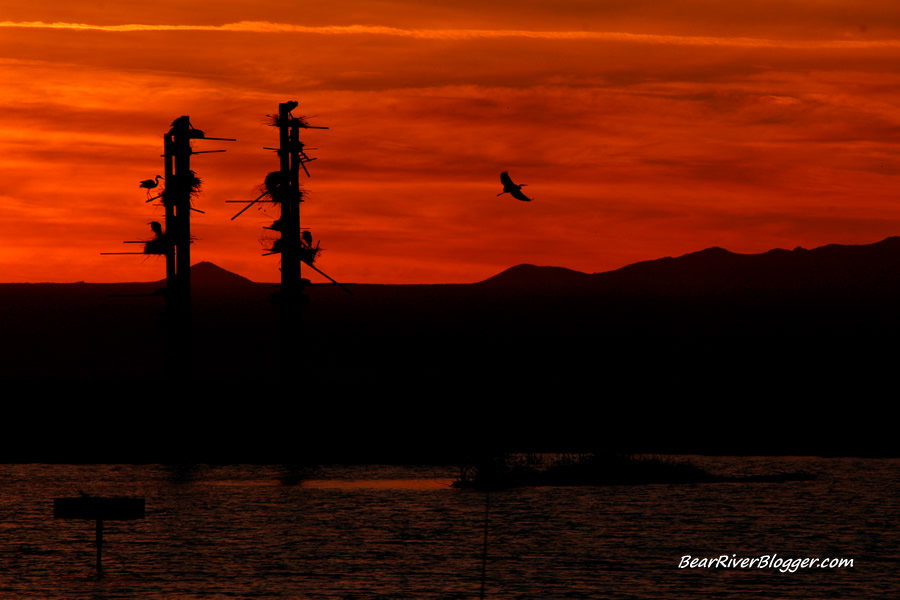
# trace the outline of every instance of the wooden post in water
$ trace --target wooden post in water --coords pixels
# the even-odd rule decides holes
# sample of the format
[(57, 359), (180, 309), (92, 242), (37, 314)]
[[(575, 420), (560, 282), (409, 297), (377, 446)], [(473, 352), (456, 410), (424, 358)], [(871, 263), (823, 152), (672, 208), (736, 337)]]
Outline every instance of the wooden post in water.
[(145, 499), (128, 497), (98, 497), (86, 496), (54, 499), (54, 519), (83, 519), (96, 521), (95, 537), (96, 551), (96, 569), (98, 577), (102, 576), (102, 549), (104, 520), (128, 520), (143, 519), (145, 515)]
[(303, 151), (303, 145), (299, 138), (299, 128), (328, 129), (324, 127), (312, 127), (301, 118), (293, 116), (292, 111), (299, 105), (295, 100), (279, 104), (277, 123), (279, 130), (279, 146), (280, 172), (277, 198), (272, 199), (281, 204), (279, 250), (281, 254), (281, 359), (282, 381), (296, 381), (296, 369), (300, 361), (301, 305), (307, 301), (304, 291), (304, 281), (300, 267), (304, 259), (310, 266), (315, 255), (312, 247), (301, 242), (300, 205), (303, 200), (299, 180), (299, 173), (301, 168), (309, 174), (303, 163), (311, 161)]
[(171, 246), (167, 254), (167, 310), (170, 330), (169, 373), (174, 379), (185, 380), (190, 372), (191, 324), (190, 245), (190, 206), (194, 178), (190, 164), (191, 151), (190, 140), (191, 125), (188, 115), (176, 118), (165, 137), (165, 163), (166, 185), (164, 196), (166, 215), (166, 230)]
[(281, 291), (282, 336), (281, 347), (283, 381), (296, 380), (296, 369), (299, 363), (301, 303), (304, 300), (300, 256), (300, 210), (301, 194), (299, 186), (300, 151), (299, 136), (299, 120), (291, 115), (291, 111), (298, 104), (294, 101), (279, 104), (279, 126), (281, 185), (282, 189), (281, 198)]
[[(165, 212), (165, 232), (157, 222), (150, 223), (156, 236), (154, 240), (127, 242), (144, 244), (144, 253), (100, 253), (105, 254), (164, 254), (166, 262), (166, 321), (167, 332), (166, 367), (170, 380), (177, 382), (187, 381), (191, 372), (191, 316), (190, 211), (204, 212), (191, 207), (192, 196), (198, 191), (200, 182), (191, 169), (191, 156), (198, 153), (225, 152), (225, 150), (215, 150), (196, 152), (191, 148), (191, 140), (202, 139), (225, 141), (236, 141), (231, 138), (210, 138), (191, 125), (189, 116), (182, 116), (174, 120), (170, 128), (163, 136), (164, 176), (141, 182), (140, 187), (148, 190), (148, 202), (161, 197)], [(161, 177), (164, 182), (163, 192), (149, 199), (149, 190), (157, 186)], [(155, 245), (152, 251), (148, 251), (151, 243)], [(102, 531), (98, 531), (98, 536), (102, 538)]]
[(172, 201), (174, 205), (175, 226), (174, 239), (175, 249), (177, 292), (179, 308), (186, 325), (190, 326), (190, 306), (191, 296), (190, 273), (190, 220), (191, 196), (194, 189), (194, 175), (191, 169), (190, 160), (191, 155), (190, 136), (192, 129), (189, 118), (184, 116), (175, 120), (171, 132), (174, 151), (174, 171), (175, 187)]
[(175, 279), (176, 270), (175, 257), (174, 231), (175, 227), (174, 188), (169, 192), (169, 182), (174, 182), (174, 158), (175, 148), (170, 132), (163, 135), (164, 145), (164, 178), (165, 186), (162, 196), (165, 213), (165, 228), (168, 238), (168, 242), (166, 250), (166, 269), (167, 309), (170, 315), (173, 310), (175, 300), (173, 296), (176, 284)]
[(165, 207), (167, 246), (166, 254), (167, 310), (170, 330), (169, 371), (171, 377), (179, 381), (185, 380), (190, 375), (191, 337), (192, 316), (191, 311), (191, 273), (190, 254), (191, 238), (190, 215), (192, 198), (199, 188), (199, 180), (191, 169), (191, 155), (200, 153), (225, 152), (221, 150), (195, 152), (191, 146), (191, 140), (204, 140), (235, 141), (230, 138), (211, 138), (192, 126), (189, 116), (182, 116), (174, 120), (170, 129), (164, 136), (165, 182), (163, 201)]
[(279, 158), (279, 170), (269, 173), (265, 180), (263, 193), (232, 217), (233, 220), (258, 201), (277, 203), (280, 209), (279, 219), (266, 229), (280, 232), (280, 236), (267, 254), (281, 254), (281, 278), (280, 291), (273, 296), (280, 306), (280, 372), (282, 381), (296, 382), (298, 378), (297, 368), (301, 361), (301, 307), (308, 299), (304, 293), (304, 285), (310, 283), (302, 277), (301, 263), (305, 263), (312, 268), (337, 283), (312, 264), (319, 250), (317, 244), (313, 247), (311, 233), (300, 229), (300, 204), (304, 201), (299, 181), (299, 173), (301, 169), (309, 176), (305, 163), (316, 160), (305, 155), (303, 143), (299, 139), (299, 129), (327, 129), (327, 127), (310, 126), (303, 117), (294, 116), (291, 112), (299, 106), (295, 100), (279, 104), (279, 110), (272, 123), (279, 131), (279, 148), (264, 148), (276, 151)]

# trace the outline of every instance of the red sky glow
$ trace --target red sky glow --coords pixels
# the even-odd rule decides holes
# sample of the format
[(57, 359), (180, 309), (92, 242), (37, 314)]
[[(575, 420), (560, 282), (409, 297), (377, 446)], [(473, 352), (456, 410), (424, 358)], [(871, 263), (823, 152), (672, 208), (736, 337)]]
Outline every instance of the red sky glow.
[[(869, 244), (900, 233), (900, 72), (900, 3), (874, 0), (775, 0), (727, 2), (696, 0), (459, 2), (339, 0), (311, 7), (286, 0), (116, 2), (0, 1), (0, 75), (3, 91), (0, 115), (0, 282), (146, 281), (164, 278), (164, 261), (156, 257), (99, 255), (135, 249), (121, 243), (150, 237), (149, 221), (162, 220), (163, 208), (147, 202), (138, 182), (162, 173), (161, 140), (174, 118), (185, 115), (209, 136), (237, 138), (237, 142), (195, 141), (194, 150), (228, 149), (226, 153), (195, 155), (192, 166), (204, 183), (193, 219), (192, 262), (207, 260), (259, 282), (278, 280), (278, 256), (261, 256), (275, 209), (250, 209), (231, 222), (240, 205), (224, 201), (255, 198), (266, 173), (277, 169), (277, 131), (264, 123), (282, 101), (297, 100), (297, 113), (330, 130), (309, 130), (303, 138), (313, 157), (301, 219), (324, 249), (316, 265), (340, 281), (366, 283), (473, 283), (519, 263), (561, 266), (587, 272), (612, 270), (634, 262), (719, 246), (742, 253), (834, 243)], [(530, 204), (497, 195), (504, 169), (535, 199)]]

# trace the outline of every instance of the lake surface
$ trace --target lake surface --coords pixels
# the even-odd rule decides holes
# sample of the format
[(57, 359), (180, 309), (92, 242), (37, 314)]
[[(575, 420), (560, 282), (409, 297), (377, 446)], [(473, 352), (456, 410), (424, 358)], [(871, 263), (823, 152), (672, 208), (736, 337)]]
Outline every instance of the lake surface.
[[(897, 459), (688, 457), (717, 473), (733, 474), (805, 470), (819, 475), (814, 481), (767, 484), (650, 485), (566, 488), (527, 488), (489, 493), (449, 488), (457, 470), (450, 467), (338, 466), (293, 471), (283, 466), (0, 465), (0, 598), (99, 599), (129, 598), (478, 599), (480, 591), (486, 508), (489, 501), (485, 597), (498, 599), (629, 598), (900, 598), (900, 463)], [(94, 522), (53, 519), (53, 497), (78, 496), (79, 492), (146, 497), (145, 520), (106, 522), (103, 551), (104, 578), (95, 577)], [(715, 557), (722, 555), (751, 558), (776, 554), (780, 558), (852, 558), (853, 568), (805, 569), (782, 573), (777, 569), (677, 568), (682, 556)]]

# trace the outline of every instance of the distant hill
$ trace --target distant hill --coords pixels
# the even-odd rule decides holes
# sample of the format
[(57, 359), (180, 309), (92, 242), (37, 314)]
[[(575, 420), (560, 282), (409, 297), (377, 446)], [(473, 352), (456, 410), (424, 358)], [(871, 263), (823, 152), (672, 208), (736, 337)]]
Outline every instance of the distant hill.
[(712, 293), (758, 293), (837, 292), (857, 295), (879, 289), (900, 289), (900, 237), (891, 237), (877, 243), (868, 245), (829, 245), (809, 250), (798, 247), (793, 250), (775, 249), (759, 254), (737, 254), (716, 246), (675, 258), (669, 257), (636, 263), (613, 271), (589, 274), (558, 267), (541, 267), (523, 264), (513, 267), (477, 284), (498, 289), (506, 288), (567, 291), (590, 289), (597, 293), (606, 292), (697, 296)]
[(510, 268), (477, 284), (483, 286), (510, 287), (539, 287), (544, 288), (549, 287), (590, 285), (595, 280), (591, 275), (562, 267), (538, 266), (527, 264), (522, 264)]
[(615, 271), (595, 275), (604, 285), (637, 290), (652, 290), (694, 294), (714, 291), (743, 292), (747, 291), (790, 293), (801, 291), (850, 291), (854, 293), (886, 287), (895, 288), (900, 284), (900, 237), (891, 237), (877, 243), (868, 245), (841, 245), (833, 244), (809, 250), (799, 247), (792, 250), (775, 249), (759, 254), (737, 254), (721, 248), (711, 248), (676, 258), (669, 257), (633, 264)]
[(226, 270), (208, 261), (203, 261), (196, 264), (191, 267), (191, 273), (192, 283), (207, 286), (216, 286), (243, 285), (255, 283), (248, 279)]
[[(192, 286), (197, 286), (201, 288), (207, 289), (211, 288), (215, 289), (232, 287), (237, 286), (243, 286), (256, 283), (251, 280), (222, 268), (209, 261), (201, 261), (191, 266), (191, 280)], [(160, 285), (165, 285), (165, 278), (154, 283)]]

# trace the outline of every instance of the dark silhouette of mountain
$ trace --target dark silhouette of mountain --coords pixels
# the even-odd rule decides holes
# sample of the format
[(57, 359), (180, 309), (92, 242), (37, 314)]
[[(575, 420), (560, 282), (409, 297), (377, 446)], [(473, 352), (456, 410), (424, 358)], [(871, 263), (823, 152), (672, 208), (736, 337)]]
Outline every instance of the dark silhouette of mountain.
[(875, 335), (900, 334), (900, 319), (895, 308), (900, 300), (900, 238), (892, 237), (871, 245), (829, 245), (810, 250), (799, 248), (792, 251), (777, 249), (759, 254), (737, 254), (721, 248), (710, 248), (675, 258), (669, 257), (630, 265), (614, 271), (590, 274), (554, 268), (520, 265), (473, 286), (491, 290), (495, 319), (510, 321), (524, 311), (532, 315), (532, 331), (596, 331), (608, 335)]
[(597, 292), (613, 290), (627, 294), (652, 292), (678, 296), (684, 294), (695, 295), (713, 292), (756, 292), (793, 293), (798, 291), (845, 290), (858, 294), (862, 291), (880, 288), (894, 288), (900, 285), (900, 237), (891, 237), (872, 245), (829, 245), (810, 250), (798, 247), (792, 251), (777, 249), (758, 254), (739, 254), (717, 247), (710, 248), (675, 258), (669, 257), (636, 263), (613, 271), (590, 274), (558, 267), (540, 267), (524, 264), (513, 267), (477, 284), (501, 288), (556, 289), (564, 293), (568, 290), (588, 287)]
[(775, 249), (759, 254), (738, 254), (716, 247), (674, 258), (669, 257), (634, 264), (615, 271), (595, 275), (607, 286), (626, 287), (635, 290), (655, 290), (678, 294), (685, 293), (767, 291), (779, 293), (793, 293), (799, 291), (845, 291), (854, 293), (879, 288), (896, 288), (900, 279), (900, 237), (892, 237), (871, 245), (829, 245), (810, 250), (798, 247), (792, 251)]
[(588, 274), (561, 267), (539, 266), (527, 264), (521, 264), (508, 269), (479, 283), (478, 285), (487, 286), (526, 288), (532, 288), (536, 289), (580, 286), (592, 283), (594, 278)]
[(225, 288), (233, 286), (244, 286), (255, 283), (244, 277), (226, 270), (208, 261), (202, 261), (191, 266), (191, 275), (192, 285), (195, 285), (208, 288)]

